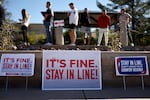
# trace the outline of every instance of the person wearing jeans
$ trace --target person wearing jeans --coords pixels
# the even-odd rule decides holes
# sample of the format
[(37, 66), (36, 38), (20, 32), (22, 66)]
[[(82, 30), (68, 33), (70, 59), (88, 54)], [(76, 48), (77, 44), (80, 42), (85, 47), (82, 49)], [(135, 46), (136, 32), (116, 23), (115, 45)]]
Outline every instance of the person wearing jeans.
[(54, 14), (52, 9), (51, 8), (51, 2), (48, 1), (46, 4), (46, 9), (47, 7), (46, 14), (44, 16), (44, 22), (43, 20), (45, 28), (47, 37), (47, 41), (46, 45), (52, 45), (52, 33), (51, 29), (53, 21)]
[(52, 26), (50, 22), (44, 22), (44, 25), (46, 30), (47, 40), (47, 44), (50, 43), (48, 44), (52, 43), (52, 36), (51, 32), (52, 34), (51, 30), (51, 26)]

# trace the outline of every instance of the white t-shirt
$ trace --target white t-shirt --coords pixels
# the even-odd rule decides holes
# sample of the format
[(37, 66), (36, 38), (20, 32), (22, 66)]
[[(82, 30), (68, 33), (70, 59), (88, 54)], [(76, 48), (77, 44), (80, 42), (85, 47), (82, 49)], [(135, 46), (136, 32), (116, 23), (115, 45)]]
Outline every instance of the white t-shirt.
[(22, 20), (22, 25), (25, 25), (27, 28), (29, 26), (31, 15), (27, 13), (27, 17), (26, 18)]
[(78, 25), (78, 18), (79, 20), (78, 10), (75, 8), (71, 10), (69, 17), (69, 24), (73, 24)]

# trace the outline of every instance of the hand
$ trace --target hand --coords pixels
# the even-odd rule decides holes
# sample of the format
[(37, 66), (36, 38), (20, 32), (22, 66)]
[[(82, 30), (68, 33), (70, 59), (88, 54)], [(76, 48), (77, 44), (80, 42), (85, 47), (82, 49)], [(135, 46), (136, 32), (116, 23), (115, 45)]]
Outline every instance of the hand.
[(20, 21), (22, 21), (22, 19), (17, 19)]
[(70, 16), (70, 12), (69, 13), (68, 11), (67, 16)]

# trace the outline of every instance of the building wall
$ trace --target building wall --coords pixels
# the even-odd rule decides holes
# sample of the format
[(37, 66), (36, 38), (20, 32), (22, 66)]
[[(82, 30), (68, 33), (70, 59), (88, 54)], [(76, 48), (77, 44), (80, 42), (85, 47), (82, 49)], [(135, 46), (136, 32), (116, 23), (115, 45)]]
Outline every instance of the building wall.
[(35, 32), (37, 34), (45, 33), (45, 28), (43, 24), (30, 24), (28, 30), (29, 33)]

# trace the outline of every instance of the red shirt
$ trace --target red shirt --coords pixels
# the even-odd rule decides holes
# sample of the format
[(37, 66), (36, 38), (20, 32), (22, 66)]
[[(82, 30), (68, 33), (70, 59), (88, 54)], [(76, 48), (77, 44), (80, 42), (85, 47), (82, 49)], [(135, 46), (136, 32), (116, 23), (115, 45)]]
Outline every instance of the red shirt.
[(108, 28), (110, 24), (111, 20), (109, 16), (107, 15), (101, 15), (100, 17), (99, 15), (98, 22), (98, 26), (101, 28)]

